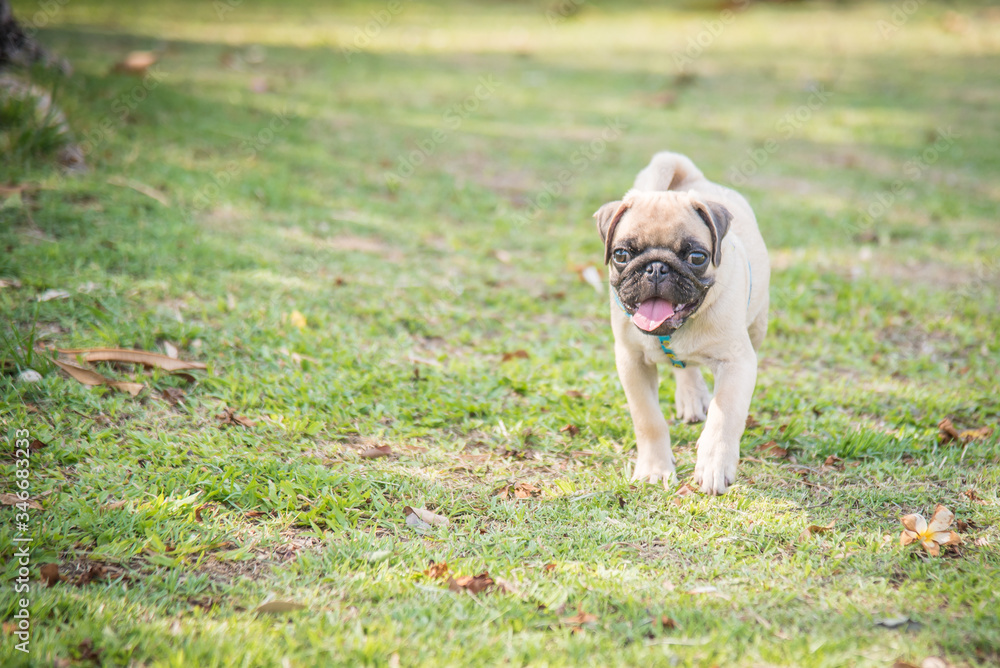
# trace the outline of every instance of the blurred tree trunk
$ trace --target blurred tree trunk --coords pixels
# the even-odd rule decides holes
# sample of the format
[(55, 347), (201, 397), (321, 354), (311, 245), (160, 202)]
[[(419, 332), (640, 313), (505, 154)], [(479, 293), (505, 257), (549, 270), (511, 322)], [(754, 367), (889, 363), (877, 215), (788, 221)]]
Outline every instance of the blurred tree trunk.
[(15, 19), (9, 0), (0, 0), (0, 69), (10, 64), (28, 66), (40, 61), (48, 66), (55, 65), (65, 73), (69, 74), (69, 64), (61, 58), (55, 58), (36, 42), (31, 35), (31, 29), (27, 33)]

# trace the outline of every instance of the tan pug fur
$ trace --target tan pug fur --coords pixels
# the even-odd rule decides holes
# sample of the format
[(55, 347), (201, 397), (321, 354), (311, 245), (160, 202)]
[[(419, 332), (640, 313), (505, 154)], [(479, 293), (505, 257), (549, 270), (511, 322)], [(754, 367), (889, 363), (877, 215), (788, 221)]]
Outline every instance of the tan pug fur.
[[(611, 322), (615, 338), (616, 365), (634, 423), (638, 454), (632, 480), (669, 485), (675, 470), (668, 426), (659, 406), (657, 364), (670, 364), (657, 336), (641, 330), (615, 299), (616, 289), (640, 279), (626, 274), (643, 270), (641, 266), (618, 265), (613, 253), (627, 243), (634, 256), (647, 251), (676, 261), (695, 244), (709, 253), (708, 267), (699, 267), (702, 300), (670, 335), (669, 347), (687, 367), (674, 369), (676, 417), (685, 422), (706, 422), (698, 441), (694, 479), (704, 493), (724, 494), (735, 480), (742, 436), (757, 376), (757, 351), (767, 331), (770, 262), (750, 204), (737, 192), (707, 180), (686, 156), (667, 152), (656, 154), (623, 199), (603, 206), (594, 214), (606, 246), (606, 260), (610, 264)], [(715, 392), (710, 394), (701, 370), (704, 365), (713, 373)], [(688, 256), (705, 263), (704, 256)]]

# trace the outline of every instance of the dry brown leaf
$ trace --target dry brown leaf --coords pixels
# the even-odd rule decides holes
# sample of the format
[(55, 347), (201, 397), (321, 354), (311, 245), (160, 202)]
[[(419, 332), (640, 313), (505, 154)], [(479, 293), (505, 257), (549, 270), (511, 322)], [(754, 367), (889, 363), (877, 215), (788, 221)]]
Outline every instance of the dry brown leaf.
[(753, 415), (748, 414), (745, 424), (745, 429), (753, 429), (757, 428), (761, 426), (759, 422), (755, 419)]
[(677, 494), (679, 496), (685, 496), (693, 494), (697, 491), (692, 487), (686, 483), (678, 487)]
[(982, 428), (965, 430), (960, 433), (960, 438), (963, 443), (980, 440), (984, 440), (993, 434), (993, 427), (980, 427)]
[(87, 570), (79, 576), (74, 584), (78, 587), (88, 584), (92, 581), (98, 579), (103, 579), (107, 574), (107, 570), (102, 564), (91, 564)]
[(163, 399), (172, 405), (176, 405), (182, 402), (185, 396), (185, 392), (179, 388), (167, 387), (160, 393)]
[(560, 433), (567, 432), (572, 438), (578, 435), (580, 431), (578, 427), (572, 424), (568, 424), (560, 428)]
[(414, 515), (420, 520), (432, 526), (448, 526), (450, 522), (447, 517), (442, 516), (422, 508), (414, 508), (406, 505), (403, 510), (406, 516)]
[(102, 509), (105, 510), (115, 510), (120, 509), (126, 505), (126, 500), (117, 500), (104, 505), (103, 504)]
[(42, 441), (36, 438), (31, 440), (29, 446), (30, 450), (34, 451), (38, 451), (48, 446), (48, 443)]
[(473, 576), (460, 576), (456, 578), (449, 578), (447, 583), (450, 590), (456, 592), (467, 591), (472, 594), (477, 594), (488, 591), (495, 587), (495, 582), (490, 576), (488, 572), (484, 571), (483, 573)]
[(154, 200), (164, 206), (169, 208), (171, 205), (168, 196), (162, 192), (150, 186), (140, 182), (117, 175), (108, 179), (107, 183), (121, 187), (129, 188)]
[(236, 414), (234, 410), (229, 408), (224, 408), (222, 412), (215, 417), (222, 425), (237, 425), (249, 428), (256, 426), (255, 422), (243, 416)]
[(827, 466), (837, 468), (842, 468), (843, 459), (835, 455), (829, 455), (824, 462), (824, 466)]
[(807, 541), (812, 535), (824, 533), (832, 529), (835, 524), (835, 519), (826, 525), (811, 524), (805, 528), (799, 536), (799, 541)]
[(43, 510), (42, 506), (36, 501), (30, 498), (23, 501), (14, 493), (2, 493), (0, 496), (0, 504), (5, 505), (15, 505), (25, 503), (30, 508), (38, 510)]
[(502, 357), (502, 362), (507, 362), (516, 359), (529, 359), (529, 354), (526, 350), (520, 349), (513, 351), (504, 353)]
[(370, 447), (358, 453), (358, 456), (365, 459), (372, 459), (392, 456), (393, 454), (389, 445), (385, 445), (381, 446), (376, 446)]
[(672, 630), (678, 628), (677, 622), (673, 619), (665, 615), (660, 617), (660, 624), (663, 629), (668, 629)]
[(156, 63), (158, 59), (156, 53), (151, 51), (132, 51), (121, 61), (115, 64), (113, 68), (113, 72), (135, 75), (144, 75), (150, 67)]
[(517, 483), (513, 485), (508, 485), (501, 488), (496, 492), (501, 499), (506, 500), (512, 498), (523, 499), (540, 496), (542, 490), (538, 487), (527, 483)]
[(766, 456), (781, 459), (787, 458), (788, 454), (788, 450), (778, 445), (776, 441), (772, 440), (758, 446), (756, 450)]
[(206, 363), (183, 361), (166, 355), (138, 350), (109, 348), (93, 348), (89, 349), (58, 349), (59, 354), (75, 356), (87, 362), (107, 361), (140, 364), (146, 367), (157, 368), (168, 371), (193, 370), (203, 370), (207, 368)]
[(548, 563), (543, 566), (543, 570), (548, 573), (553, 573), (556, 569), (556, 565), (553, 563)]
[(597, 622), (598, 616), (590, 613), (584, 612), (582, 606), (578, 606), (578, 610), (577, 614), (571, 617), (561, 618), (560, 622), (564, 624), (571, 625), (580, 626)]
[(427, 569), (423, 571), (424, 574), (433, 579), (442, 579), (450, 576), (448, 564), (443, 562), (439, 563), (436, 563), (432, 561)]
[(946, 444), (952, 442), (961, 442), (961, 436), (950, 418), (945, 418), (938, 423), (939, 432), (938, 439), (941, 444)]
[(145, 387), (143, 384), (119, 381), (113, 381), (94, 371), (69, 362), (53, 359), (52, 361), (62, 370), (70, 376), (82, 384), (89, 386), (106, 386), (119, 391), (127, 393), (134, 397), (138, 395)]
[(52, 563), (47, 563), (40, 566), (40, 579), (44, 582), (46, 587), (51, 587), (59, 582), (67, 579), (66, 577), (60, 574), (58, 564)]

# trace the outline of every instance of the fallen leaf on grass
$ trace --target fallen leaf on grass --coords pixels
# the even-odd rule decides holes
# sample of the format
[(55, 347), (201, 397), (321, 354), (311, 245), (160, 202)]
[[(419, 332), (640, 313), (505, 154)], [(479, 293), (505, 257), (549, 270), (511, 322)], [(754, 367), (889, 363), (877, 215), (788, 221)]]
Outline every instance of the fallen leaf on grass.
[(514, 498), (521, 499), (525, 499), (540, 496), (542, 490), (538, 487), (527, 483), (518, 483), (502, 487), (496, 492), (500, 499), (505, 500)]
[(922, 626), (919, 622), (911, 621), (909, 617), (905, 615), (899, 615), (901, 616), (892, 617), (876, 620), (875, 625), (890, 629), (900, 628), (905, 626), (907, 630), (917, 630)]
[(598, 616), (590, 613), (584, 612), (582, 606), (578, 606), (578, 610), (577, 614), (571, 617), (561, 618), (560, 622), (568, 625), (581, 626), (587, 624), (594, 624), (599, 620)]
[(5, 505), (17, 505), (23, 503), (27, 505), (30, 508), (38, 510), (43, 510), (42, 506), (36, 501), (30, 498), (25, 500), (20, 499), (17, 494), (11, 493), (2, 493), (0, 496), (0, 504)]
[(776, 441), (772, 440), (758, 446), (756, 450), (766, 456), (781, 459), (787, 458), (788, 454), (788, 450), (778, 445)]
[(919, 514), (911, 514), (900, 518), (905, 530), (900, 534), (900, 545), (905, 546), (918, 541), (931, 556), (939, 556), (941, 546), (958, 545), (962, 543), (962, 539), (956, 532), (948, 530), (954, 519), (954, 513), (942, 505), (938, 503), (929, 523)]
[(938, 423), (939, 432), (938, 437), (940, 444), (957, 443), (967, 444), (973, 441), (984, 440), (993, 434), (993, 428), (988, 426), (975, 429), (964, 430), (960, 432), (954, 425), (950, 418), (945, 418)]
[(507, 362), (516, 359), (529, 359), (529, 353), (522, 349), (503, 353), (501, 362)]
[(403, 510), (407, 518), (407, 524), (411, 523), (410, 517), (414, 517), (422, 523), (432, 526), (448, 526), (450, 522), (447, 517), (442, 516), (422, 508), (414, 508), (406, 505)]
[(127, 393), (134, 397), (138, 395), (144, 388), (144, 384), (111, 380), (93, 370), (69, 362), (52, 359), (53, 363), (70, 376), (82, 384), (89, 386), (106, 386), (119, 391)]
[(59, 572), (59, 568), (58, 564), (52, 563), (41, 564), (40, 571), (40, 579), (44, 582), (46, 587), (49, 588), (61, 581), (67, 580), (67, 578)]
[(74, 584), (78, 587), (84, 586), (94, 580), (103, 579), (107, 574), (107, 570), (102, 564), (91, 564), (87, 571), (81, 574), (77, 579)]
[(51, 301), (51, 300), (67, 298), (70, 296), (70, 293), (64, 290), (54, 289), (49, 289), (44, 292), (37, 297), (36, 296), (36, 301), (41, 302)]
[(126, 500), (117, 500), (106, 504), (102, 506), (102, 510), (116, 510), (121, 508), (126, 505)]
[(0, 289), (9, 288), (20, 288), (22, 284), (19, 280), (15, 279), (5, 278), (0, 278)]
[(548, 573), (553, 573), (556, 569), (556, 565), (553, 563), (548, 563), (543, 566), (543, 570)]
[(429, 567), (423, 571), (424, 574), (433, 579), (442, 579), (448, 577), (450, 577), (448, 564), (443, 562), (437, 563), (431, 561)]
[(753, 415), (748, 414), (745, 424), (745, 429), (750, 430), (748, 429), (753, 429), (757, 428), (761, 426), (759, 422), (755, 419)]
[(156, 368), (168, 371), (195, 370), (203, 370), (207, 368), (207, 363), (183, 361), (167, 355), (139, 350), (110, 348), (92, 348), (90, 349), (58, 349), (59, 354), (74, 356), (87, 362), (95, 362), (106, 361), (139, 364), (145, 367)]
[(824, 466), (842, 469), (843, 467), (842, 463), (843, 459), (835, 455), (829, 455), (824, 462)]
[(568, 424), (562, 427), (558, 430), (562, 433), (567, 432), (571, 436), (569, 437), (574, 437), (578, 435), (580, 431), (578, 427), (572, 424)]
[(696, 493), (696, 489), (685, 483), (679, 487), (676, 493), (679, 496), (685, 496), (690, 495)]
[(237, 425), (249, 428), (256, 426), (255, 422), (243, 416), (236, 414), (234, 410), (227, 407), (221, 413), (216, 416), (216, 418), (220, 423), (220, 425)]
[(290, 324), (300, 330), (304, 329), (308, 326), (308, 322), (303, 314), (297, 310), (293, 310), (288, 317)]
[(392, 456), (393, 454), (389, 445), (382, 446), (376, 446), (370, 447), (358, 453), (358, 456), (365, 459), (372, 459)]
[(156, 53), (152, 51), (132, 51), (126, 55), (124, 59), (113, 66), (113, 72), (136, 75), (144, 75), (149, 68), (156, 63), (158, 59)]
[(673, 619), (665, 615), (660, 617), (660, 624), (663, 629), (668, 629), (672, 630), (678, 628), (677, 622)]
[(156, 201), (165, 207), (169, 208), (171, 204), (168, 196), (159, 190), (148, 185), (135, 180), (119, 176), (114, 176), (106, 180), (108, 184), (131, 189)]
[(447, 582), (449, 590), (456, 592), (467, 591), (472, 594), (477, 594), (488, 591), (494, 588), (496, 584), (487, 571), (475, 576), (460, 576), (456, 578), (449, 578)]
[(182, 402), (185, 396), (185, 392), (178, 388), (168, 387), (161, 391), (161, 397), (170, 404), (176, 406), (177, 404)]
[(279, 614), (297, 611), (307, 609), (306, 605), (294, 601), (286, 600), (272, 600), (257, 607), (254, 612), (258, 614)]
[(833, 528), (835, 524), (835, 519), (826, 525), (811, 524), (805, 528), (799, 536), (799, 541), (802, 542), (808, 540), (813, 535), (827, 532)]
[(32, 439), (29, 445), (30, 450), (34, 451), (38, 451), (48, 446), (48, 443), (42, 441), (36, 438)]

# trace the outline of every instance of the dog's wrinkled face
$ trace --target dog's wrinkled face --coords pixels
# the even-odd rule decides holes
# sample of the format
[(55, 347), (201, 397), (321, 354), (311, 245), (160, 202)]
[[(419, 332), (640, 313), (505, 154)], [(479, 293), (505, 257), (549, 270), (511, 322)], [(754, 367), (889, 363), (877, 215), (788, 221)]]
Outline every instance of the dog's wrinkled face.
[(704, 201), (686, 192), (665, 191), (661, 192), (630, 192), (623, 200), (606, 204), (594, 214), (606, 246), (605, 258), (610, 267), (610, 283), (635, 326), (647, 334), (670, 335), (698, 310), (712, 285), (721, 255), (721, 245), (732, 216), (721, 204)]

